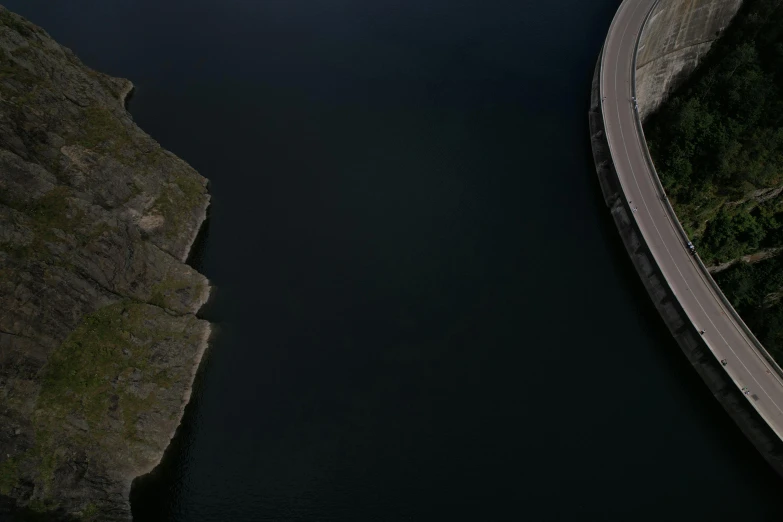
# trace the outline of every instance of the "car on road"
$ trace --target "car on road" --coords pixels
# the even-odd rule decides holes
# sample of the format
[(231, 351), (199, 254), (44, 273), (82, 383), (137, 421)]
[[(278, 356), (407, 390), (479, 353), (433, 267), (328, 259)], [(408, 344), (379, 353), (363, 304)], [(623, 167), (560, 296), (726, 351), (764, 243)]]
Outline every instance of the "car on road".
[(691, 254), (695, 254), (695, 247), (691, 241), (687, 241), (686, 245), (689, 250)]

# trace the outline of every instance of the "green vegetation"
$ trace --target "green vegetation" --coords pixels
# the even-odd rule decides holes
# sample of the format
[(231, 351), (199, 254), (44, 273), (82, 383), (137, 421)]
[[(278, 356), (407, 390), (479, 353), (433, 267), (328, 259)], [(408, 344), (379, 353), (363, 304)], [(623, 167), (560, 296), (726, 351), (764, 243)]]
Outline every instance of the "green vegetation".
[(18, 464), (16, 458), (6, 458), (0, 465), (0, 495), (9, 495), (18, 483), (19, 477)]
[[(166, 153), (157, 143), (145, 136), (140, 135), (134, 136), (117, 115), (105, 106), (96, 105), (86, 108), (82, 114), (82, 119), (78, 134), (73, 137), (75, 143), (100, 154), (111, 157), (120, 163), (146, 173), (152, 168), (157, 168), (166, 158)], [(104, 88), (117, 95), (103, 80)]]
[(13, 488), (18, 480), (17, 466), (19, 461), (30, 463), (36, 469), (40, 511), (56, 508), (49, 500), (53, 497), (57, 470), (69, 461), (69, 447), (101, 447), (103, 452), (134, 452), (132, 442), (142, 440), (137, 430), (137, 423), (143, 414), (152, 410), (156, 403), (156, 393), (169, 388), (183, 378), (181, 367), (169, 368), (154, 351), (154, 345), (167, 341), (184, 340), (190, 345), (196, 341), (191, 322), (178, 320), (175, 328), (168, 320), (162, 320), (160, 308), (142, 303), (125, 301), (102, 308), (86, 316), (64, 342), (52, 354), (42, 376), (42, 383), (33, 420), (36, 437), (34, 447), (15, 459), (9, 459), (0, 464), (0, 493)]
[(777, 361), (783, 362), (783, 302), (778, 298), (783, 288), (783, 257), (778, 256), (773, 258), (753, 264), (740, 263), (715, 275), (716, 281), (746, 323), (765, 347)]
[(170, 276), (165, 280), (153, 286), (149, 303), (164, 308), (176, 310), (180, 300), (177, 294), (182, 293), (188, 296), (199, 296), (204, 290), (203, 285), (199, 280), (195, 281), (192, 279), (179, 279)]
[(94, 106), (85, 109), (83, 115), (84, 118), (82, 126), (83, 133), (79, 140), (79, 144), (87, 148), (94, 148), (107, 143), (113, 140), (123, 139), (127, 133), (125, 128), (111, 111), (104, 107)]
[(30, 457), (37, 462), (37, 468), (40, 482), (42, 485), (42, 492), (45, 497), (52, 493), (55, 473), (58, 467), (65, 461), (64, 448), (61, 444), (61, 440), (54, 435), (51, 430), (43, 429), (39, 429), (36, 433), (36, 444), (30, 453)]
[(745, 205), (733, 210), (724, 207), (708, 222), (700, 244), (705, 262), (720, 260), (730, 260), (752, 252), (756, 252), (763, 246), (777, 246), (764, 239), (768, 237), (775, 238), (779, 227), (774, 210), (764, 205)]
[(38, 402), (47, 405), (50, 414), (58, 420), (73, 415), (86, 421), (91, 432), (104, 431), (110, 409), (122, 412), (126, 434), (134, 437), (137, 413), (148, 407), (153, 397), (141, 395), (134, 387), (134, 381), (154, 382), (164, 387), (170, 386), (171, 379), (167, 371), (154, 368), (150, 361), (150, 347), (153, 342), (185, 334), (160, 330), (152, 321), (152, 316), (158, 312), (148, 305), (130, 302), (122, 302), (101, 309), (87, 316), (50, 358)]
[(36, 29), (33, 25), (23, 20), (7, 10), (0, 10), (0, 24), (8, 27), (14, 30), (23, 36), (28, 37), (32, 36)]
[(171, 222), (166, 224), (166, 234), (171, 239), (176, 238), (190, 220), (191, 213), (204, 196), (206, 189), (196, 175), (181, 174), (176, 177), (173, 183), (166, 186), (153, 204), (152, 208)]
[(54, 188), (39, 198), (28, 202), (22, 202), (9, 199), (6, 194), (0, 194), (0, 202), (24, 214), (30, 219), (23, 224), (33, 233), (33, 240), (28, 245), (17, 245), (0, 243), (0, 248), (17, 259), (25, 261), (37, 260), (51, 264), (55, 262), (45, 243), (53, 243), (62, 242), (62, 238), (57, 233), (73, 234), (84, 225), (84, 215), (82, 211), (71, 207), (69, 200), (73, 195), (71, 189), (61, 186)]
[(92, 106), (85, 109), (82, 114), (82, 123), (80, 127), (80, 133), (76, 138), (76, 143), (95, 152), (112, 157), (121, 163), (130, 166), (138, 166), (144, 155), (137, 147), (128, 130), (118, 117), (105, 106)]
[(42, 497), (37, 500), (44, 503), (38, 506), (37, 511), (45, 511), (57, 507), (47, 499), (48, 495), (53, 492), (52, 489), (55, 470), (64, 460), (62, 453), (64, 449), (60, 448), (50, 432), (41, 431), (36, 434), (36, 443), (34, 447), (21, 454), (6, 460), (0, 466), (0, 494), (8, 495), (18, 483), (20, 477), (19, 466), (20, 462), (33, 462), (37, 471)]
[[(117, 203), (145, 192), (144, 202), (130, 205), (141, 213), (154, 196), (154, 209), (163, 217), (166, 237), (177, 239), (192, 223), (192, 213), (206, 201), (203, 179), (133, 125), (121, 107), (102, 95), (101, 87), (116, 97), (124, 83), (82, 68), (76, 57), (45, 39), (43, 31), (0, 8), (0, 31), (15, 30), (27, 39), (11, 39), (20, 45), (0, 51), (0, 108), (8, 125), (6, 155), (7, 187), (0, 191), (0, 217), (10, 228), (0, 247), (7, 266), (0, 267), (0, 285), (19, 297), (16, 307), (24, 331), (34, 329), (49, 358), (33, 379), (11, 379), (3, 403), (15, 416), (29, 419), (35, 432), (31, 442), (27, 433), (18, 439), (33, 446), (13, 447), (14, 456), (0, 455), (0, 495), (25, 493), (25, 520), (49, 520), (48, 513), (59, 508), (58, 499), (87, 466), (94, 472), (108, 465), (113, 473), (124, 473), (149, 462), (151, 451), (162, 442), (159, 419), (177, 419), (183, 386), (191, 375), (188, 360), (204, 328), (193, 315), (176, 316), (190, 296), (199, 294), (200, 277), (174, 266), (157, 251), (139, 251), (152, 245), (123, 229), (131, 225), (131, 211), (111, 212)], [(82, 293), (86, 306), (71, 308), (53, 294), (80, 291), (82, 283), (107, 286), (106, 291)], [(66, 509), (80, 507), (82, 520), (98, 520), (100, 508), (84, 499), (80, 505), (69, 502)], [(127, 245), (133, 252), (125, 267), (116, 265), (114, 256)], [(50, 351), (53, 342), (65, 334), (59, 327), (74, 328), (63, 342)], [(39, 317), (56, 318), (37, 330)], [(35, 180), (32, 190), (23, 188), (26, 176)], [(34, 163), (55, 176), (44, 175)], [(78, 319), (85, 309), (96, 310)], [(117, 298), (126, 300), (105, 307)], [(52, 305), (60, 315), (51, 316)], [(32, 482), (32, 497), (26, 496)], [(149, 298), (152, 304), (137, 301)]]
[(70, 188), (62, 186), (58, 186), (46, 193), (40, 198), (28, 204), (24, 210), (26, 214), (34, 220), (36, 231), (44, 235), (51, 234), (51, 229), (58, 229), (66, 231), (72, 228), (83, 219), (83, 213), (79, 211), (75, 211), (71, 209), (68, 200), (68, 198), (73, 196)]
[(29, 86), (39, 84), (39, 78), (31, 73), (28, 69), (19, 65), (13, 54), (3, 53), (0, 56), (0, 80), (4, 80), (0, 86), (0, 90), (12, 101), (11, 97), (16, 94), (23, 95), (22, 89), (16, 90), (11, 89), (11, 83), (18, 83), (20, 87), (23, 82)]
[(81, 516), (85, 520), (93, 520), (97, 517), (98, 513), (98, 509), (96, 505), (90, 502), (82, 511)]
[(783, 223), (783, 205), (778, 197), (762, 203), (764, 190), (783, 185), (783, 9), (778, 9), (779, 0), (748, 0), (726, 34), (718, 41), (695, 73), (646, 124), (645, 131), (657, 170), (683, 224), (692, 237), (706, 263), (718, 263), (768, 247), (783, 246), (783, 234), (779, 234), (779, 223)]
[(107, 76), (96, 71), (88, 68), (87, 72), (88, 74), (101, 84), (101, 85), (106, 91), (119, 98), (120, 94), (120, 91), (118, 91), (116, 86), (110, 82)]
[[(714, 45), (695, 73), (645, 125), (645, 132), (658, 172), (678, 215), (706, 264), (717, 264), (765, 249), (783, 246), (783, 196), (777, 192), (783, 185), (783, 11), (778, 0), (747, 0), (727, 31)], [(783, 362), (783, 308), (779, 296), (783, 288), (783, 257), (779, 256), (755, 264), (739, 263), (715, 275), (715, 279), (753, 332), (777, 360)]]

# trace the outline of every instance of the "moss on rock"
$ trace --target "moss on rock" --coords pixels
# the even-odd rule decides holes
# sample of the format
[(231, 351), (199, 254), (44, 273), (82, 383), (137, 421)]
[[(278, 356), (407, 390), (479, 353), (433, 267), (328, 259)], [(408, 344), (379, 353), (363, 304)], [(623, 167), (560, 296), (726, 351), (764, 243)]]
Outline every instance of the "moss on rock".
[(133, 123), (122, 102), (132, 85), (128, 81), (107, 76), (85, 67), (69, 50), (58, 45), (44, 31), (0, 6), (0, 163), (0, 342), (0, 398), (0, 495), (11, 497), (21, 511), (43, 519), (130, 520), (127, 492), (132, 478), (153, 469), (179, 422), (210, 327), (194, 315), (203, 302), (209, 282), (182, 262), (205, 216), (209, 199), (205, 180), (186, 163), (165, 150)]

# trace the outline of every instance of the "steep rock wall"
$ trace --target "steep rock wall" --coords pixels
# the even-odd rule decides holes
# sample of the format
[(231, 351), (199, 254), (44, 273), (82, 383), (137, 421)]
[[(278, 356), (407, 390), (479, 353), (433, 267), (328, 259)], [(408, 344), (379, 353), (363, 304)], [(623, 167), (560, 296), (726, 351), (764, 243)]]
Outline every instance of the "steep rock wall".
[(696, 67), (701, 59), (711, 47), (712, 43), (728, 25), (743, 3), (743, 0), (661, 0), (654, 9), (642, 33), (639, 48), (636, 77), (639, 109), (642, 119), (656, 110), (672, 90), (678, 86)]
[(135, 125), (123, 104), (133, 84), (90, 69), (41, 29), (0, 6), (0, 521), (35, 520), (129, 521), (131, 516), (128, 498), (132, 479), (156, 466), (177, 428), (210, 333), (210, 325), (195, 315), (210, 294), (208, 280), (184, 262), (206, 215), (209, 198), (206, 180), (183, 161), (164, 149)]

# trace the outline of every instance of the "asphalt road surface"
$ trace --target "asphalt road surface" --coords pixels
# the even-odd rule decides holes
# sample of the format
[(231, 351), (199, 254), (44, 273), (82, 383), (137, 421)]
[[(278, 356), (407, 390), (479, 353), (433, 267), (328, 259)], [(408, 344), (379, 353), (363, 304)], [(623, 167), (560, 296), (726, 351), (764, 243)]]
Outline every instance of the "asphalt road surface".
[(653, 255), (674, 293), (697, 330), (704, 330), (703, 336), (716, 359), (728, 361), (724, 368), (739, 388), (748, 392), (745, 396), (781, 439), (783, 439), (783, 381), (758, 350), (712, 288), (707, 276), (700, 270), (696, 261), (690, 254), (677, 228), (667, 212), (645, 158), (646, 144), (637, 129), (635, 104), (632, 98), (633, 59), (638, 35), (655, 0), (624, 0), (611, 25), (604, 47), (600, 84), (606, 132), (611, 152), (624, 194), (632, 209), (632, 217), (636, 220)]

